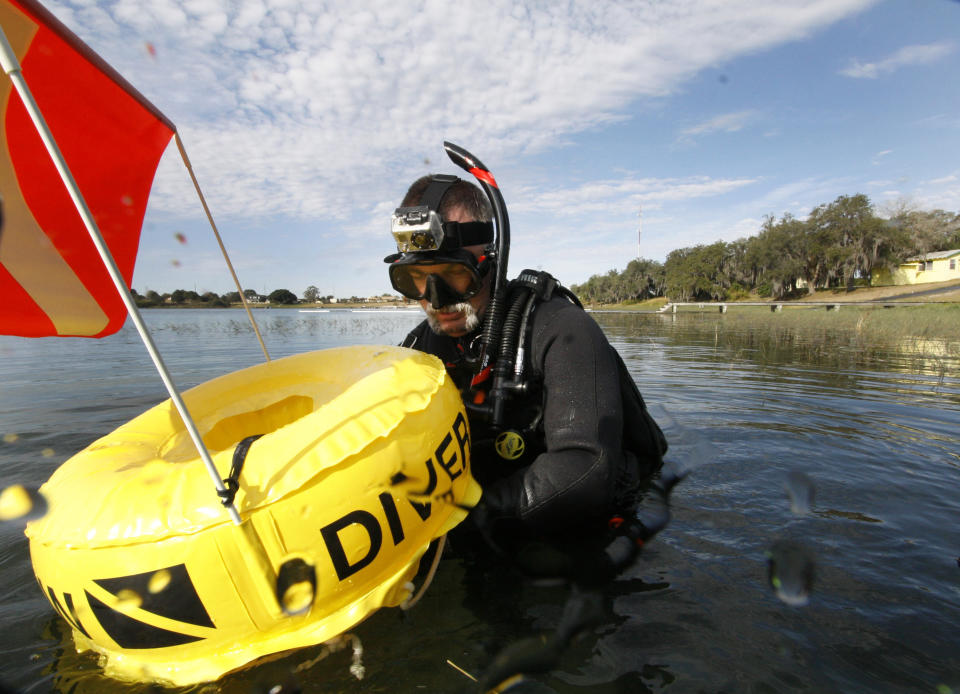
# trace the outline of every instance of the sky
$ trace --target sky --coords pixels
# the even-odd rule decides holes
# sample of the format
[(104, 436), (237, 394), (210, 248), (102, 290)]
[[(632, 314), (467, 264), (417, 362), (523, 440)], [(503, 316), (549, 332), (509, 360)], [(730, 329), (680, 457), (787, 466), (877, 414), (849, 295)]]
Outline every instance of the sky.
[[(447, 139), (474, 153), (493, 173), (506, 202), (511, 224), (510, 277), (527, 267), (547, 270), (568, 286), (623, 267), (636, 256), (661, 261), (674, 249), (755, 236), (766, 215), (807, 217), (811, 209), (843, 195), (867, 194), (881, 216), (896, 208), (960, 210), (960, 3), (953, 0), (617, 0), (457, 3), (435, 0), (46, 0), (44, 5), (123, 75), (176, 124), (243, 286), (265, 294), (282, 287), (300, 296), (309, 285), (340, 297), (392, 294), (382, 258), (395, 250), (389, 231), (390, 215), (413, 180), (427, 173), (463, 173), (446, 158), (442, 144)], [(151, 193), (133, 285), (139, 291), (232, 291), (232, 280), (174, 143), (162, 158)]]

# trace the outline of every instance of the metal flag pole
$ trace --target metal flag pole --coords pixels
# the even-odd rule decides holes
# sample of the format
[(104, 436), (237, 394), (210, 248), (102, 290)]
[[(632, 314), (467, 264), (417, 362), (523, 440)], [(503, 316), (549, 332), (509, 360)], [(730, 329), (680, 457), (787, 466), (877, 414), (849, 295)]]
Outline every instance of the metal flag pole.
[(240, 283), (214, 220), (201, 189), (178, 131), (174, 131), (174, 137), (183, 162), (190, 176), (212, 229), (217, 240), (225, 260), (236, 286), (242, 303), (267, 361), (271, 359), (245, 296), (244, 291)]
[[(228, 492), (205, 446), (195, 424), (172, 379), (146, 327), (122, 276), (74, 179), (65, 160), (22, 75), (19, 62), (4, 33), (0, 27), (0, 65), (10, 78), (48, 151), (70, 196), (73, 201), (104, 264), (139, 333), (146, 348), (210, 475), (219, 494)], [(232, 502), (225, 505), (231, 518), (236, 525), (241, 525), (241, 518)]]

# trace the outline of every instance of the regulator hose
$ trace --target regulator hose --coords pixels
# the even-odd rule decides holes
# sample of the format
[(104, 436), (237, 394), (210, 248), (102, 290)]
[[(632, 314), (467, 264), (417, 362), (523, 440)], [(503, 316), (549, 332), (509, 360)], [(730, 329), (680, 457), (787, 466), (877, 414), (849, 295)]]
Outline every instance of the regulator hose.
[(531, 290), (527, 289), (516, 293), (511, 303), (503, 326), (498, 355), (498, 367), (502, 361), (505, 373), (510, 374), (514, 369), (516, 357), (517, 336), (524, 313), (524, 307)]

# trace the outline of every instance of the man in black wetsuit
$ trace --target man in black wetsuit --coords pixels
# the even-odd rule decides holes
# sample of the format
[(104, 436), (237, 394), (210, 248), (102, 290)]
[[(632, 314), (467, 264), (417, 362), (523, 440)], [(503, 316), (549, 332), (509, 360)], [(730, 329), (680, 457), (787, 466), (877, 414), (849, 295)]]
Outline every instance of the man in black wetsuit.
[(621, 360), (593, 319), (583, 311), (575, 297), (545, 273), (526, 271), (510, 285), (507, 302), (526, 288), (524, 305), (531, 310), (519, 337), (524, 386), (507, 398), (502, 426), (495, 428), (475, 404), (482, 403), (489, 388), (489, 374), (479, 369), (481, 330), (489, 305), (494, 263), (494, 227), (489, 202), (479, 187), (453, 176), (426, 176), (413, 183), (392, 221), (399, 252), (386, 258), (393, 287), (405, 296), (419, 300), (427, 318), (408, 335), (402, 344), (440, 357), (468, 405), (473, 473), (484, 489), (481, 502), (470, 518), (512, 545), (518, 538), (547, 537), (606, 529), (611, 518), (631, 513), (642, 482), (660, 467), (667, 444)]

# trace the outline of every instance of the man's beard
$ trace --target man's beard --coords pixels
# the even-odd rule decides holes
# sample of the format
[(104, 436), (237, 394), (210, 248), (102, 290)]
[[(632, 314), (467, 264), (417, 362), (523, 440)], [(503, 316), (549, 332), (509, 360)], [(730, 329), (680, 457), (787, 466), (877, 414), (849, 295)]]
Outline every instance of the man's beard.
[(464, 330), (467, 335), (480, 326), (480, 319), (472, 305), (468, 301), (456, 304), (450, 305), (435, 309), (429, 306), (424, 307), (428, 323), (431, 329), (437, 334), (441, 335), (446, 334), (439, 321), (436, 316), (437, 313), (448, 313), (463, 312), (466, 318), (465, 326)]

